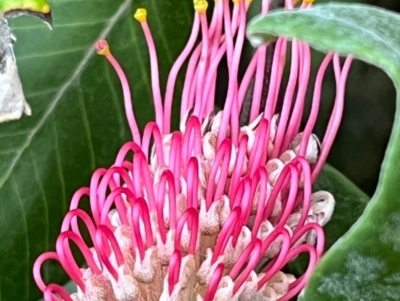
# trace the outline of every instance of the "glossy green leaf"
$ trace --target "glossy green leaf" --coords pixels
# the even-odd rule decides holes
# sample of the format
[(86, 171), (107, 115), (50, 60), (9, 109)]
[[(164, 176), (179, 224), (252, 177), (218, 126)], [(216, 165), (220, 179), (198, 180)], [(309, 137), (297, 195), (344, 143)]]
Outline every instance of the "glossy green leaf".
[[(26, 301), (37, 300), (40, 296), (32, 277), (32, 264), (41, 252), (54, 249), (54, 241), (60, 229), (61, 220), (67, 209), (73, 192), (81, 186), (88, 185), (91, 175), (95, 168), (111, 165), (120, 146), (130, 138), (124, 112), (119, 82), (115, 73), (104, 58), (97, 55), (94, 50), (94, 42), (101, 37), (107, 38), (115, 55), (125, 70), (130, 81), (133, 94), (133, 103), (138, 123), (142, 126), (154, 116), (151, 93), (148, 52), (140, 24), (132, 18), (133, 11), (142, 6), (147, 7), (149, 25), (153, 30), (154, 37), (160, 58), (161, 84), (165, 84), (167, 72), (183, 47), (191, 28), (193, 10), (191, 1), (119, 0), (55, 0), (49, 2), (52, 8), (54, 27), (53, 32), (35, 18), (27, 17), (12, 19), (10, 23), (18, 40), (15, 49), (21, 79), (26, 97), (32, 109), (32, 117), (23, 116), (19, 121), (0, 124), (0, 301)], [(57, 271), (58, 264), (48, 263), (42, 271), (46, 281), (64, 283), (66, 279)]]
[[(330, 192), (335, 198), (336, 205), (332, 218), (324, 228), (326, 236), (325, 248), (326, 252), (332, 245), (345, 234), (363, 213), (370, 199), (370, 198), (356, 186), (346, 177), (335, 168), (327, 164), (326, 163), (321, 173), (313, 187), (313, 191), (317, 191), (324, 190)], [(293, 262), (289, 264), (287, 271), (296, 275), (302, 275), (307, 268), (308, 262), (309, 261), (307, 256), (301, 256)]]
[(357, 5), (330, 4), (328, 5), (317, 5), (311, 9), (288, 12), (278, 11), (267, 16), (254, 19), (248, 29), (248, 36), (254, 41), (268, 40), (277, 35), (300, 39), (309, 43), (315, 48), (322, 51), (334, 51), (344, 54), (351, 54), (360, 59), (384, 69), (393, 80), (398, 92), (396, 117), (391, 137), (382, 166), (378, 188), (362, 216), (349, 232), (334, 245), (319, 264), (307, 286), (299, 298), (301, 300), (397, 300), (400, 295), (400, 263), (398, 259), (400, 254), (400, 196), (399, 192), (400, 172), (400, 115), (399, 111), (400, 101), (399, 91), (400, 83), (400, 16), (391, 12), (369, 6)]

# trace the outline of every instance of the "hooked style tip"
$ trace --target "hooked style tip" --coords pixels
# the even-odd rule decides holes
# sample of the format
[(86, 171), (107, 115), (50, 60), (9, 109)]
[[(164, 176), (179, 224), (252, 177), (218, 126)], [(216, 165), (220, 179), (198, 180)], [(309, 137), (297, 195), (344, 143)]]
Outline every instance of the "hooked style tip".
[(147, 10), (143, 8), (138, 8), (134, 14), (133, 16), (137, 21), (141, 22), (145, 22), (147, 19)]
[(98, 40), (95, 45), (96, 50), (99, 55), (108, 56), (106, 55), (110, 54), (110, 49), (108, 44), (106, 40), (100, 39), (102, 40)]
[(194, 8), (196, 12), (201, 13), (206, 13), (208, 6), (208, 2), (205, 0), (195, 0), (194, 3)]

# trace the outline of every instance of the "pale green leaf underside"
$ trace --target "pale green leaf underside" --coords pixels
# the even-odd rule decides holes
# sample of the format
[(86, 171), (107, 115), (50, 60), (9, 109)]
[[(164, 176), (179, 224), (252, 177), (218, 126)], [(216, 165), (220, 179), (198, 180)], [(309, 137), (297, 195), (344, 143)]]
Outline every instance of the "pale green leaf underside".
[[(334, 245), (319, 264), (306, 288), (299, 299), (308, 301), (321, 300), (362, 300), (366, 301), (385, 300), (398, 300), (400, 295), (400, 235), (400, 186), (400, 137), (399, 110), (400, 98), (398, 95), (395, 122), (382, 167), (379, 184), (376, 192), (363, 215), (348, 233)], [(398, 92), (400, 87), (400, 16), (391, 12), (369, 6), (353, 4), (329, 4), (316, 6), (307, 10), (283, 11), (276, 11), (264, 17), (256, 17), (248, 28), (248, 36), (253, 43), (270, 40), (273, 36), (283, 36), (308, 42), (312, 47), (325, 52), (334, 51), (344, 55), (351, 54), (355, 57), (384, 69), (393, 80)]]

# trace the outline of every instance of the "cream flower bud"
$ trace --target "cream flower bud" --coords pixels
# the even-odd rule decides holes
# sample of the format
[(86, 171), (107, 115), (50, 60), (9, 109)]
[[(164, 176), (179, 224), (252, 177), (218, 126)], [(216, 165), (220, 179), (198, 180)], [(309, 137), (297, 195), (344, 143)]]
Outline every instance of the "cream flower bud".
[(329, 192), (325, 191), (319, 191), (312, 194), (311, 208), (312, 214), (316, 216), (316, 222), (322, 226), (326, 225), (330, 220), (333, 214), (335, 205), (335, 200), (333, 196)]
[[(319, 150), (321, 146), (321, 144), (317, 136), (313, 134), (311, 135), (310, 135), (306, 151), (306, 157), (307, 161), (311, 164), (315, 164), (317, 161), (319, 154)], [(298, 133), (300, 134), (297, 134), (292, 142), (289, 147), (292, 150), (298, 155), (299, 153), (302, 139), (303, 133)]]

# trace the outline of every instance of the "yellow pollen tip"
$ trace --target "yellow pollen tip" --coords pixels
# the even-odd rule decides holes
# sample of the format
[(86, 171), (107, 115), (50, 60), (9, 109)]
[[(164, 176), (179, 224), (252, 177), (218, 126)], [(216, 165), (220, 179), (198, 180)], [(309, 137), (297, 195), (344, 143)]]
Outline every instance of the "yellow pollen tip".
[(103, 40), (98, 40), (95, 46), (95, 47), (98, 54), (101, 55), (106, 56), (110, 54), (110, 49), (108, 44), (107, 41)]
[(145, 22), (147, 19), (147, 10), (143, 8), (138, 8), (140, 9), (137, 9), (133, 17), (138, 21), (141, 22)]
[(201, 13), (205, 13), (208, 7), (208, 2), (205, 0), (195, 0), (194, 3), (194, 8), (196, 12)]
[(314, 0), (304, 0), (305, 3), (310, 4), (314, 3), (316, 1)]

